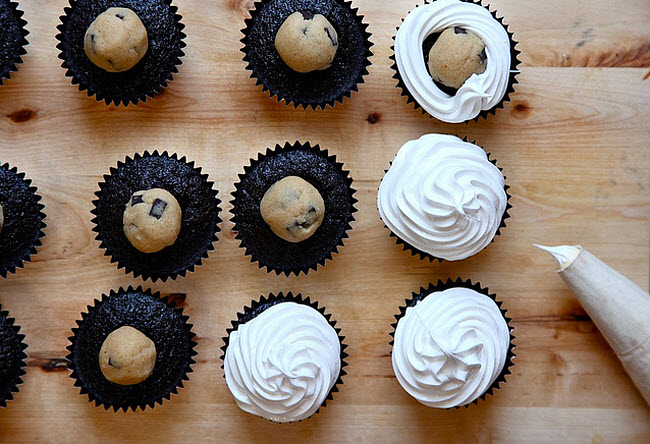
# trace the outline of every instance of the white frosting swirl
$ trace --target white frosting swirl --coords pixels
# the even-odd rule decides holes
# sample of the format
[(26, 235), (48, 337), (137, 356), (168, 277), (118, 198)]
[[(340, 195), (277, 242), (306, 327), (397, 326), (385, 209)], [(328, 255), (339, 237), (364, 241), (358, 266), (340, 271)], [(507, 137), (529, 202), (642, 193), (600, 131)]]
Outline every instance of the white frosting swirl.
[[(489, 110), (498, 104), (504, 96), (508, 86), (511, 58), (509, 37), (505, 29), (491, 14), (487, 9), (477, 4), (452, 0), (437, 0), (432, 3), (421, 6), (411, 10), (398, 30), (395, 41), (395, 56), (400, 75), (407, 89), (424, 110), (433, 116), (445, 122), (458, 123), (473, 119), (483, 110)], [(454, 97), (440, 90), (434, 82), (425, 65), (423, 50), (423, 42), (428, 36), (454, 26), (458, 26), (476, 33), (485, 44), (487, 59), (487, 68), (483, 73), (472, 75), (458, 90)]]
[(497, 167), (489, 161), (486, 153), (479, 147), (451, 135), (429, 134), (417, 140), (407, 142), (399, 151), (389, 170), (384, 177), (379, 188), (377, 204), (381, 218), (388, 228), (401, 239), (414, 247), (435, 257), (451, 261), (466, 259), (483, 250), (493, 239), (499, 227), (507, 205), (504, 176)]
[(489, 297), (463, 286), (432, 293), (407, 310), (404, 317), (399, 320), (396, 328), (392, 356), (393, 370), (401, 386), (418, 401), (430, 407), (447, 408), (468, 404), (485, 393), (500, 374), (505, 364), (510, 339), (508, 326), (496, 303)]
[(224, 367), (226, 382), (239, 407), (245, 411), (276, 422), (288, 422), (306, 419), (317, 411), (338, 379), (341, 367), (340, 344), (336, 331), (318, 311), (308, 306), (291, 302), (283, 302), (269, 308), (231, 333), (224, 360)]

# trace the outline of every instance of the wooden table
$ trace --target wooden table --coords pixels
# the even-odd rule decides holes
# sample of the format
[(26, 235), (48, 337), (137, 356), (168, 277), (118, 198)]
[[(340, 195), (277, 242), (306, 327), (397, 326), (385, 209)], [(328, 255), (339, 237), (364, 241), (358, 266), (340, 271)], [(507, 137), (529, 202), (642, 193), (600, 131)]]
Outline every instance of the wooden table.
[[(7, 409), (0, 411), (0, 442), (131, 441), (182, 442), (228, 440), (329, 441), (600, 442), (649, 442), (650, 411), (599, 332), (556, 274), (550, 257), (532, 248), (532, 243), (580, 243), (647, 289), (649, 284), (650, 190), (649, 128), (650, 90), (650, 3), (646, 0), (492, 1), (512, 26), (523, 54), (520, 83), (511, 103), (487, 121), (457, 125), (443, 124), (413, 111), (395, 87), (388, 57), (395, 27), (414, 4), (414, 0), (356, 0), (370, 25), (375, 54), (367, 83), (342, 106), (322, 112), (297, 111), (264, 97), (249, 78), (241, 59), (239, 34), (251, 0), (176, 0), (187, 27), (187, 51), (178, 75), (162, 96), (134, 108), (108, 107), (78, 92), (61, 70), (54, 35), (66, 0), (22, 0), (30, 32), (28, 53), (15, 76), (0, 88), (0, 159), (25, 170), (43, 194), (48, 225), (43, 245), (32, 264), (0, 282), (0, 302), (17, 320), (27, 337), (30, 358), (24, 385)], [(88, 304), (111, 288), (142, 283), (110, 264), (91, 234), (91, 202), (101, 176), (127, 155), (153, 148), (180, 152), (204, 167), (226, 200), (247, 159), (277, 142), (298, 140), (316, 142), (336, 153), (351, 171), (359, 200), (357, 221), (343, 251), (324, 268), (307, 276), (286, 278), (263, 273), (245, 257), (226, 221), (212, 257), (197, 272), (175, 282), (145, 284), (164, 293), (177, 293), (198, 333), (198, 362), (188, 384), (173, 400), (146, 412), (114, 414), (94, 407), (73, 386), (63, 363), (71, 327)], [(401, 251), (383, 227), (376, 210), (376, 190), (385, 168), (403, 142), (430, 132), (454, 133), (475, 139), (497, 157), (512, 187), (512, 217), (498, 241), (476, 257), (458, 263), (428, 264)], [(504, 388), (486, 402), (465, 410), (439, 411), (422, 407), (401, 389), (392, 373), (388, 341), (393, 314), (411, 291), (431, 281), (460, 276), (476, 279), (499, 294), (514, 320), (517, 348), (516, 367)], [(295, 290), (316, 298), (335, 314), (350, 345), (349, 374), (332, 404), (307, 422), (277, 426), (238, 410), (226, 387), (218, 358), (226, 326), (240, 308), (264, 292)]]

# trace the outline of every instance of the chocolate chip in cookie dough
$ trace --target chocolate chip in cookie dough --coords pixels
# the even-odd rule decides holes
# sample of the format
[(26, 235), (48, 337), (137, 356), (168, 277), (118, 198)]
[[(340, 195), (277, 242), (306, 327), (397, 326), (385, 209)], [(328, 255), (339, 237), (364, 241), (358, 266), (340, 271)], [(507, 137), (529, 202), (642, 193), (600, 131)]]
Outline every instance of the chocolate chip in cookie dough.
[(143, 196), (141, 195), (133, 195), (131, 202), (131, 205), (136, 205), (142, 203), (144, 203)]
[(308, 10), (301, 10), (300, 12), (305, 20), (309, 20), (313, 19), (314, 15), (314, 13)]
[(455, 34), (467, 34), (467, 31), (463, 28), (455, 26), (453, 29)]
[(165, 211), (167, 204), (166, 202), (160, 199), (155, 199), (149, 214), (157, 219), (160, 219)]

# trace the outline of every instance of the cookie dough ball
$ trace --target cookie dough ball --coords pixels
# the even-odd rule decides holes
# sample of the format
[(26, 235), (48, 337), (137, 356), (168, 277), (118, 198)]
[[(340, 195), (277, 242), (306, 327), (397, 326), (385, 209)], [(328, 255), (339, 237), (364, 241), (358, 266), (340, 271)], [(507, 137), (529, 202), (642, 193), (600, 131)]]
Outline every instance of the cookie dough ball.
[(449, 87), (457, 89), (461, 87), (468, 78), (475, 74), (480, 74), (484, 72), (487, 66), (487, 59), (484, 42), (475, 33), (460, 27), (453, 27), (444, 30), (429, 52), (429, 71), (433, 79)]
[(122, 72), (131, 69), (143, 58), (148, 48), (148, 38), (147, 31), (142, 22), (135, 12), (127, 8), (111, 7), (97, 17), (91, 24), (85, 34), (84, 43), (84, 49), (89, 59), (97, 66), (109, 72)]
[(156, 188), (144, 191), (136, 191), (129, 200), (123, 215), (123, 228), (125, 236), (134, 247), (144, 253), (154, 253), (174, 244), (181, 228), (182, 216), (181, 208), (174, 196), (165, 190)]
[(122, 326), (108, 335), (101, 347), (99, 355), (100, 368), (105, 378), (111, 382), (122, 385), (134, 385), (146, 380), (153, 372), (157, 356), (154, 342), (137, 329), (129, 326)]
[(312, 236), (321, 224), (324, 218), (325, 205), (322, 197), (316, 188), (302, 178), (295, 176), (288, 176), (273, 184), (266, 192), (261, 202), (260, 209), (262, 217), (276, 235), (289, 242), (298, 243)]
[(324, 70), (329, 68), (336, 54), (338, 46), (338, 37), (337, 33), (329, 21), (322, 14), (315, 14), (309, 11), (300, 11), (292, 14), (283, 22), (275, 38), (275, 46), (281, 58), (290, 68), (300, 73), (306, 73), (319, 70)]

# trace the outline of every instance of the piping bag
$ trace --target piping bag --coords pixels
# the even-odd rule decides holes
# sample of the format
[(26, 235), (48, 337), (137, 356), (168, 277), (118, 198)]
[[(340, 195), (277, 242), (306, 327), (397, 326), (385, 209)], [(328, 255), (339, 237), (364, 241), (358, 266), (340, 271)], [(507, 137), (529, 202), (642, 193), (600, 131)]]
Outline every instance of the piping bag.
[(575, 295), (616, 354), (648, 405), (650, 406), (650, 296), (637, 285), (610, 267), (580, 246), (566, 246), (548, 247), (535, 244), (535, 246), (551, 254), (557, 262), (559, 274)]

